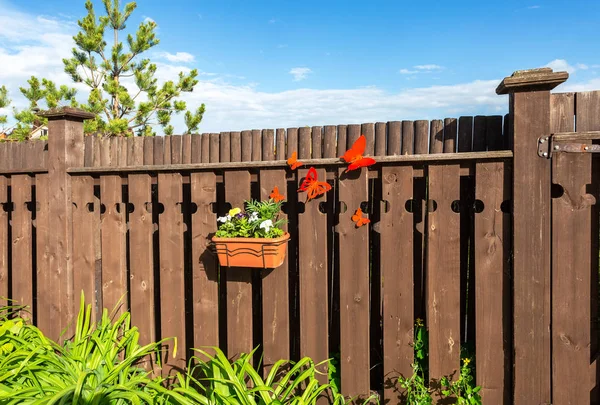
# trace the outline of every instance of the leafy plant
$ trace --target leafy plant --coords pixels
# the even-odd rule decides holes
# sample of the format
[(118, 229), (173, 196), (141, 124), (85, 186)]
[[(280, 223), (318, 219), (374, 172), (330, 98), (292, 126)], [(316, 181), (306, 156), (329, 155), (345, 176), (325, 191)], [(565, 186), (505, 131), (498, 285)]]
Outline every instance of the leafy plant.
[(282, 236), (284, 233), (282, 227), (286, 220), (279, 219), (283, 200), (277, 201), (270, 199), (265, 201), (259, 201), (251, 200), (245, 202), (246, 208), (245, 213), (239, 208), (232, 208), (225, 216), (217, 218), (220, 224), (215, 236), (220, 237), (228, 238), (237, 237), (260, 238), (274, 238)]
[[(240, 355), (235, 361), (230, 362), (219, 348), (213, 347), (210, 351), (197, 349), (201, 357), (195, 357), (191, 360), (197, 364), (192, 367), (186, 381), (182, 385), (189, 388), (194, 382), (210, 404), (236, 405), (303, 404), (315, 404), (318, 397), (328, 397), (333, 404), (341, 405), (346, 403), (342, 395), (332, 392), (329, 384), (320, 384), (317, 378), (318, 373), (317, 366), (310, 358), (304, 358), (297, 362), (279, 360), (273, 366), (264, 380), (250, 362), (254, 356), (255, 350), (250, 353)], [(200, 375), (196, 380), (190, 375)]]
[(413, 375), (408, 377), (400, 376), (398, 379), (398, 384), (403, 390), (401, 397), (406, 404), (411, 405), (429, 405), (433, 403), (430, 391), (427, 384), (428, 354), (429, 350), (428, 339), (428, 332), (421, 319), (417, 317), (414, 327), (414, 338), (413, 345), (415, 362), (412, 366), (413, 370)]
[(456, 381), (452, 382), (446, 377), (444, 377), (440, 380), (442, 388), (442, 392), (444, 396), (452, 396), (456, 397), (458, 405), (482, 405), (482, 399), (479, 393), (481, 388), (480, 386), (474, 387), (474, 379), (472, 373), (473, 371), (470, 364), (470, 358), (464, 358), (459, 377)]
[(341, 376), (339, 368), (339, 362), (340, 354), (335, 352), (329, 362), (328, 369), (328, 379), (333, 391), (339, 393), (341, 385)]

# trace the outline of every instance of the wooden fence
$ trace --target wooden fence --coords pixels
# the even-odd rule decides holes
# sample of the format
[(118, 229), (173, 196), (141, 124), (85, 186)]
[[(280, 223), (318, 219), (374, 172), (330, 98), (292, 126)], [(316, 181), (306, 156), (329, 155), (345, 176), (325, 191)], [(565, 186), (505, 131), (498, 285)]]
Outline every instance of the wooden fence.
[[(317, 362), (339, 354), (342, 392), (351, 396), (377, 392), (385, 403), (401, 403), (402, 391), (392, 383), (396, 376), (412, 374), (414, 321), (423, 318), (429, 330), (429, 375), (432, 380), (458, 373), (461, 348), (471, 348), (485, 404), (594, 404), (598, 403), (597, 339), (598, 223), (599, 160), (588, 153), (556, 153), (550, 158), (537, 155), (541, 139), (555, 134), (591, 145), (600, 130), (600, 92), (550, 94), (550, 89), (567, 78), (562, 74), (544, 70), (515, 74), (503, 82), (498, 91), (510, 93), (510, 115), (301, 128), (148, 138), (83, 139), (82, 121), (90, 115), (68, 108), (49, 112), (49, 143), (0, 144), (0, 277), (0, 295), (30, 305), (33, 321), (53, 338), (71, 329), (80, 291), (99, 309), (112, 308), (122, 299), (141, 333), (142, 343), (175, 335), (182, 350), (167, 362), (170, 367), (184, 367), (193, 347), (218, 344), (230, 357), (259, 346), (265, 369), (277, 359), (310, 356)], [(284, 266), (271, 270), (220, 268), (208, 248), (208, 238), (217, 228), (216, 218), (249, 198), (266, 198), (275, 185), (288, 197), (284, 209), (291, 238)], [(348, 175), (338, 158), (362, 132), (368, 139), (367, 154), (377, 156), (378, 165)], [(324, 197), (307, 203), (296, 191), (310, 164), (334, 187)], [(369, 215), (371, 226), (356, 228), (350, 218), (359, 206)], [(292, 172), (283, 160), (296, 150), (306, 166)]]

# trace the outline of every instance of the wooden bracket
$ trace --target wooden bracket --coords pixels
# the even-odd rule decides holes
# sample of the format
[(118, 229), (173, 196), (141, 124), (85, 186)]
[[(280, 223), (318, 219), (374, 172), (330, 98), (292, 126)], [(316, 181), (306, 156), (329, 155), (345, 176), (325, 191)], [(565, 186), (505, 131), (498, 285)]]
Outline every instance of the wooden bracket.
[(552, 134), (551, 135), (538, 138), (538, 156), (544, 158), (551, 158), (554, 153), (564, 152), (567, 153), (600, 153), (600, 144), (594, 144), (590, 142), (595, 139), (600, 139), (600, 131), (590, 131), (586, 132), (568, 132)]

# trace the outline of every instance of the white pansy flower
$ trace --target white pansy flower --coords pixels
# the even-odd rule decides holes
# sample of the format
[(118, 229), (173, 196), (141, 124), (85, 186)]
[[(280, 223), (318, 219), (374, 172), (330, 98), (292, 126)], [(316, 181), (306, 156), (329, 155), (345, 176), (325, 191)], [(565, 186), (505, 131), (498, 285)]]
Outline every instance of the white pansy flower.
[(254, 222), (258, 220), (259, 218), (258, 219), (258, 214), (257, 212), (253, 212), (250, 216), (249, 218), (249, 222)]
[(227, 216), (220, 217), (216, 220), (219, 222), (225, 223), (231, 220), (231, 216), (229, 215), (225, 215)]
[(272, 221), (270, 220), (265, 220), (260, 224), (260, 228), (265, 229), (265, 232), (268, 233), (273, 225)]

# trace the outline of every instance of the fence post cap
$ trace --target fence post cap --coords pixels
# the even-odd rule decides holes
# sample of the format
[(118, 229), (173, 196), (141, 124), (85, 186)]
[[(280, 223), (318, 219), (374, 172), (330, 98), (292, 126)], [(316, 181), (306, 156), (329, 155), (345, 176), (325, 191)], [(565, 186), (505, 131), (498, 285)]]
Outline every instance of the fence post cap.
[(79, 108), (69, 107), (58, 107), (39, 112), (38, 115), (47, 119), (50, 120), (71, 119), (72, 120), (82, 121), (90, 119), (93, 119), (97, 116), (94, 114)]
[(555, 72), (550, 68), (541, 68), (515, 71), (511, 76), (504, 78), (495, 91), (498, 95), (507, 94), (518, 92), (543, 91), (548, 91), (553, 89), (567, 80), (570, 75), (566, 72)]

